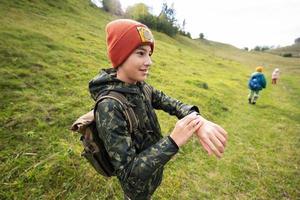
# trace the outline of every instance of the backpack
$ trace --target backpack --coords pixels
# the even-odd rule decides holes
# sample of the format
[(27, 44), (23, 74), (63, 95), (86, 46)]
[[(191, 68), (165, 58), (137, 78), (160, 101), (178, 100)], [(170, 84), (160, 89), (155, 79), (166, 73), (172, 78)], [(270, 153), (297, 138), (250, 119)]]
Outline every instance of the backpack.
[[(80, 140), (81, 140), (84, 148), (81, 154), (92, 166), (99, 174), (106, 177), (110, 177), (114, 175), (114, 170), (113, 166), (110, 161), (109, 155), (105, 148), (104, 144), (101, 138), (99, 137), (94, 116), (97, 106), (103, 99), (110, 98), (116, 100), (124, 109), (124, 115), (128, 124), (128, 129), (131, 135), (137, 128), (139, 123), (137, 118), (132, 107), (126, 98), (123, 94), (115, 91), (111, 91), (107, 93), (109, 94), (101, 95), (96, 101), (94, 109), (87, 113), (81, 116), (75, 121), (71, 127), (71, 131), (77, 132), (81, 134)], [(147, 100), (151, 102), (152, 91), (149, 85), (145, 84), (143, 88), (143, 91), (147, 99)]]
[(262, 89), (262, 87), (259, 81), (259, 76), (255, 75), (251, 77), (248, 83), (248, 87), (252, 90), (257, 91)]

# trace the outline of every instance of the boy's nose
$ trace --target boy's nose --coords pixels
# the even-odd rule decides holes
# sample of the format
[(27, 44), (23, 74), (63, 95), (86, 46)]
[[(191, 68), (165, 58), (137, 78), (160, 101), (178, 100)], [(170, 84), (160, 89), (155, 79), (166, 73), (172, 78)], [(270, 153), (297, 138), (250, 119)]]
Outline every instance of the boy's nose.
[(147, 56), (147, 58), (144, 64), (145, 64), (145, 65), (150, 67), (152, 65), (152, 61), (150, 56)]

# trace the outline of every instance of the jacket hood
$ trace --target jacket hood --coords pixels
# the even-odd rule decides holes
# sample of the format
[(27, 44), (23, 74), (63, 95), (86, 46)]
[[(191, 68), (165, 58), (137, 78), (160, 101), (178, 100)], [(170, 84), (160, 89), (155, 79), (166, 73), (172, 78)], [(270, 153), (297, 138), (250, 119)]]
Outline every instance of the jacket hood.
[(100, 73), (89, 82), (89, 89), (91, 96), (95, 101), (101, 93), (112, 91), (116, 91), (124, 94), (125, 93), (136, 94), (140, 93), (140, 91), (138, 85), (142, 83), (133, 84), (129, 84), (117, 79), (116, 74), (116, 69), (112, 68), (108, 68), (110, 69), (102, 69)]

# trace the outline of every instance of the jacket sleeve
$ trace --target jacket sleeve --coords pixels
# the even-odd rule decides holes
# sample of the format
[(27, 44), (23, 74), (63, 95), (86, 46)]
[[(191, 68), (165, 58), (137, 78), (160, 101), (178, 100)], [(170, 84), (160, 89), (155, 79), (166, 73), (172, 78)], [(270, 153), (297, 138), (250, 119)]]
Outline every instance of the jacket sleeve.
[(145, 184), (151, 177), (156, 170), (164, 166), (178, 150), (178, 148), (174, 143), (171, 138), (167, 137), (161, 139), (155, 144), (143, 151), (137, 154), (136, 149), (132, 142), (131, 136), (128, 130), (126, 119), (123, 114), (122, 108), (120, 104), (114, 100), (108, 100), (106, 99), (98, 104), (95, 117), (97, 129), (100, 137), (104, 142), (104, 144), (109, 155), (117, 176), (122, 183), (122, 185), (128, 185), (132, 188), (135, 188), (136, 192), (142, 191)]
[(160, 110), (162, 110), (170, 114), (170, 115), (174, 115), (177, 116), (178, 119), (180, 119), (191, 113), (195, 111), (196, 112), (200, 113), (199, 110), (198, 106), (184, 104), (178, 100), (168, 96), (161, 91), (158, 90), (152, 87), (152, 104), (153, 108)]

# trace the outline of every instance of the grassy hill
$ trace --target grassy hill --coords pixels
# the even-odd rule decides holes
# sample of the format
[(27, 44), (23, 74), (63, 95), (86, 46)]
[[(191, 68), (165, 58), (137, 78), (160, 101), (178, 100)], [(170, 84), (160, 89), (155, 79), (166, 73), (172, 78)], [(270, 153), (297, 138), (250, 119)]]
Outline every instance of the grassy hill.
[(288, 56), (286, 55), (291, 54), (290, 58), (291, 57), (295, 57), (300, 58), (300, 43), (295, 43), (295, 44), (288, 46), (274, 49), (267, 51), (270, 53), (283, 56)]
[[(0, 87), (1, 91), (0, 118), (0, 167), (1, 171), (0, 192), (0, 199), (122, 199), (122, 192), (116, 178), (106, 179), (96, 174), (80, 155), (82, 148), (78, 136), (68, 130), (74, 119), (91, 108), (94, 104), (88, 93), (88, 81), (98, 73), (101, 68), (109, 67), (106, 53), (104, 27), (113, 17), (92, 5), (86, 0), (49, 0), (45, 1), (31, 0), (7, 0), (0, 2)], [(192, 40), (179, 36), (171, 38), (161, 33), (155, 32), (156, 46), (153, 56), (153, 64), (148, 82), (166, 93), (187, 103), (198, 105), (205, 117), (223, 126), (229, 132), (229, 142), (225, 156), (221, 160), (206, 155), (195, 138), (182, 148), (178, 154), (167, 164), (162, 184), (155, 194), (153, 199), (281, 199), (298, 199), (300, 195), (300, 175), (299, 171), (300, 157), (300, 115), (299, 98), (300, 90), (299, 77), (300, 73), (299, 58), (286, 58), (266, 53), (242, 51), (231, 46), (217, 42)], [(267, 89), (263, 91), (257, 105), (253, 106), (247, 103), (247, 79), (257, 65), (264, 65), (268, 82)], [(163, 132), (166, 136), (173, 129), (176, 119), (158, 111)], [(282, 72), (278, 85), (274, 86), (270, 85), (270, 74), (275, 67), (279, 67)]]

